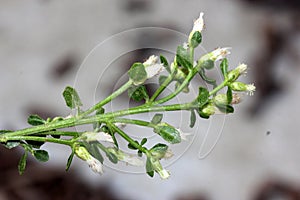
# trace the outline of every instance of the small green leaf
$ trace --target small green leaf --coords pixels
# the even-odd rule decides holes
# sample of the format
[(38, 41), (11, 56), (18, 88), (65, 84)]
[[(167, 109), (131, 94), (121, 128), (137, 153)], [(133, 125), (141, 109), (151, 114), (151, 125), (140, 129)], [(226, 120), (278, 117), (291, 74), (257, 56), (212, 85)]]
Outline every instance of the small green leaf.
[(158, 114), (155, 114), (151, 121), (152, 124), (158, 124), (162, 121), (163, 117), (163, 114), (156, 113)]
[(190, 42), (190, 46), (194, 48), (195, 48), (200, 44), (202, 40), (202, 36), (200, 32), (198, 31), (196, 31), (191, 38)]
[(107, 152), (106, 155), (112, 163), (117, 164), (118, 163), (118, 159), (116, 155), (110, 152)]
[(228, 87), (227, 91), (226, 95), (227, 93), (227, 100), (228, 104), (231, 104), (233, 96), (232, 95), (232, 91), (230, 87)]
[[(38, 148), (38, 149), (46, 142), (38, 141), (30, 140), (26, 140), (27, 144), (32, 146), (34, 148)], [(34, 134), (32, 136), (46, 137), (46, 135), (42, 135)]]
[(194, 110), (191, 110), (190, 123), (190, 128), (193, 128), (195, 124), (196, 120), (196, 115)]
[(188, 69), (191, 69), (193, 66), (191, 61), (190, 60), (189, 52), (187, 48), (186, 50), (183, 46), (179, 45), (177, 49), (176, 56), (176, 61), (178, 65)]
[(145, 69), (145, 66), (141, 63), (134, 63), (131, 67), (129, 71), (128, 72), (129, 78), (133, 81), (134, 85), (139, 85), (145, 82), (147, 78), (147, 73)]
[(154, 169), (150, 160), (151, 159), (147, 157), (146, 164), (146, 171), (149, 176), (152, 177), (154, 176)]
[(90, 148), (88, 150), (91, 155), (102, 163), (103, 163), (104, 159), (99, 150), (97, 143), (92, 143), (90, 146)]
[(233, 113), (234, 112), (234, 108), (230, 105), (225, 105), (221, 106), (217, 106), (220, 111), (224, 113)]
[(46, 121), (39, 116), (37, 115), (30, 115), (27, 120), (28, 124), (29, 124), (33, 126), (35, 126), (45, 124)]
[(145, 144), (147, 142), (147, 138), (143, 138), (140, 144), (141, 146)]
[(201, 67), (205, 68), (205, 69), (209, 70), (214, 68), (214, 61), (210, 59), (208, 59), (206, 60), (201, 63)]
[(179, 143), (181, 142), (181, 139), (180, 132), (172, 126), (166, 123), (160, 123), (162, 124), (158, 124), (154, 129), (154, 132), (158, 134), (166, 141), (172, 144)]
[(148, 94), (145, 86), (143, 85), (139, 86), (133, 86), (128, 89), (128, 96), (134, 100), (137, 101), (137, 102), (142, 100), (143, 99), (147, 100), (149, 99), (149, 95)]
[(4, 146), (9, 149), (11, 149), (16, 147), (21, 143), (17, 141), (9, 141), (5, 143), (4, 142)]
[(170, 73), (171, 72), (167, 59), (162, 55), (160, 55), (160, 60), (163, 65), (168, 72)]
[(159, 143), (155, 145), (150, 149), (151, 154), (154, 158), (159, 160), (162, 159), (165, 155), (168, 149), (168, 146), (165, 144)]
[(160, 76), (159, 77), (159, 85), (162, 85), (167, 78), (167, 76), (162, 75)]
[(68, 171), (71, 165), (73, 158), (75, 154), (73, 150), (72, 152), (68, 158), (65, 170)]
[(227, 58), (224, 58), (220, 64), (221, 71), (225, 79), (226, 77), (227, 79), (228, 69), (228, 62)]
[(207, 103), (209, 99), (209, 93), (207, 89), (202, 87), (199, 87), (199, 94), (197, 98), (199, 105), (200, 103), (200, 107), (201, 107)]
[(67, 86), (64, 91), (63, 94), (63, 96), (65, 100), (67, 106), (72, 109), (77, 108), (83, 105), (82, 104), (82, 103), (76, 90), (73, 88), (69, 86)]
[(38, 161), (43, 162), (47, 162), (49, 159), (49, 155), (47, 151), (43, 150), (35, 150), (34, 152), (33, 150), (33, 155)]
[(20, 175), (22, 175), (24, 172), (26, 167), (27, 157), (28, 154), (27, 151), (25, 151), (20, 160), (18, 164), (18, 170)]

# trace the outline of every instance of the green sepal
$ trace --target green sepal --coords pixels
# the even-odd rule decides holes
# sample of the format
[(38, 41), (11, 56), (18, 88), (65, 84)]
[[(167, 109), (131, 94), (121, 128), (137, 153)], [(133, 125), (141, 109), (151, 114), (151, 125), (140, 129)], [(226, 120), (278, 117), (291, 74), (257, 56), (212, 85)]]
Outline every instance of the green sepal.
[(82, 104), (82, 103), (78, 94), (76, 90), (73, 88), (69, 86), (67, 86), (63, 92), (63, 96), (65, 100), (67, 106), (72, 109), (77, 108), (83, 105)]
[(49, 159), (49, 155), (47, 151), (43, 150), (34, 150), (33, 153), (33, 155), (38, 161), (43, 162), (47, 162)]
[(26, 150), (23, 155), (21, 157), (18, 164), (18, 170), (20, 175), (22, 175), (24, 173), (26, 166), (28, 153)]
[(68, 171), (70, 167), (73, 160), (74, 155), (75, 155), (74, 151), (72, 151), (72, 152), (68, 158), (65, 170)]
[(232, 95), (232, 91), (230, 87), (228, 87), (226, 95), (227, 95), (227, 100), (228, 104), (231, 104), (233, 96)]
[(155, 145), (150, 149), (151, 154), (154, 158), (159, 160), (162, 159), (165, 155), (168, 149), (168, 146), (165, 144), (159, 143)]
[(115, 164), (119, 163), (118, 162), (118, 159), (116, 155), (110, 152), (106, 152), (106, 155), (111, 162)]
[(149, 95), (148, 95), (146, 87), (144, 85), (138, 86), (133, 86), (135, 85), (131, 86), (128, 90), (128, 96), (132, 99), (138, 102), (139, 101), (143, 100), (141, 99), (149, 100)]
[(39, 116), (35, 114), (34, 115), (30, 115), (27, 120), (28, 124), (33, 125), (31, 126), (36, 126), (40, 125), (45, 124), (46, 121)]
[(228, 62), (227, 58), (224, 58), (220, 64), (220, 68), (224, 78), (227, 78), (228, 70)]
[(209, 93), (207, 89), (202, 87), (199, 87), (199, 93), (197, 99), (198, 102), (201, 109), (208, 101), (209, 99)]
[(201, 67), (206, 69), (209, 70), (214, 68), (214, 61), (210, 59), (208, 59), (206, 60), (201, 63)]
[(128, 72), (129, 77), (132, 81), (134, 85), (139, 85), (145, 82), (147, 78), (147, 73), (145, 69), (145, 67), (142, 63), (138, 63), (138, 62), (133, 64)]
[(181, 142), (181, 138), (180, 133), (177, 129), (170, 125), (166, 123), (161, 123), (155, 126), (157, 127), (154, 128), (154, 132), (158, 134), (166, 141), (172, 144), (179, 143)]
[(201, 42), (202, 40), (202, 36), (200, 32), (199, 31), (195, 31), (190, 40), (190, 45), (192, 48), (196, 48)]
[(149, 157), (147, 157), (146, 164), (146, 171), (149, 176), (152, 177), (154, 176), (154, 169), (152, 165), (151, 161)]
[(180, 66), (181, 66), (188, 69), (191, 69), (193, 66), (190, 60), (190, 57), (188, 49), (186, 49), (182, 46), (180, 44), (177, 48), (176, 57), (176, 61), (179, 67)]
[(193, 128), (195, 124), (196, 120), (196, 115), (194, 109), (191, 110), (190, 121), (190, 128)]
[(151, 121), (151, 123), (157, 125), (155, 124), (159, 124), (162, 120), (163, 118), (163, 114), (158, 113), (154, 115)]
[(160, 61), (168, 72), (171, 73), (171, 70), (168, 63), (167, 59), (162, 55), (160, 55)]
[(222, 105), (216, 107), (222, 112), (225, 113), (233, 113), (234, 112), (234, 108), (230, 105), (225, 105), (221, 106)]

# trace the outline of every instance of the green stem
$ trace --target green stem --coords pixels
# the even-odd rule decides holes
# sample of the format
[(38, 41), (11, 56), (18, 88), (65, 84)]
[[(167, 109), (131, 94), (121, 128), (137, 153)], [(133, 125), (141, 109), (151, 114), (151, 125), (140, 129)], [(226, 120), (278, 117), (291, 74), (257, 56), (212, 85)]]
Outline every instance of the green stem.
[(149, 152), (148, 150), (140, 145), (129, 136), (123, 131), (117, 127), (117, 126), (112, 123), (108, 122), (107, 125), (109, 126), (115, 131), (122, 137), (132, 145), (132, 146), (146, 154), (150, 153)]
[(13, 136), (9, 137), (9, 140), (3, 142), (11, 141), (15, 141), (15, 140), (19, 141), (26, 140), (42, 142), (48, 142), (60, 144), (71, 146), (72, 146), (73, 142), (72, 140), (67, 140), (52, 138), (45, 137), (33, 136)]
[(174, 77), (174, 72), (168, 76), (166, 80), (162, 83), (162, 85), (158, 88), (150, 99), (148, 103), (151, 104), (165, 89), (172, 81)]
[(209, 94), (209, 96), (215, 95), (217, 92), (227, 85), (228, 81), (226, 80), (224, 80), (221, 84), (214, 88)]
[(114, 92), (109, 96), (103, 100), (93, 106), (84, 112), (80, 114), (80, 117), (83, 117), (91, 113), (100, 108), (111, 101), (118, 96), (124, 92), (132, 85), (132, 81), (130, 80), (122, 86), (117, 90)]
[(119, 123), (131, 124), (147, 127), (154, 128), (155, 126), (156, 125), (150, 122), (139, 120), (132, 119), (120, 118), (115, 118), (111, 120), (111, 122), (116, 123), (116, 122)]

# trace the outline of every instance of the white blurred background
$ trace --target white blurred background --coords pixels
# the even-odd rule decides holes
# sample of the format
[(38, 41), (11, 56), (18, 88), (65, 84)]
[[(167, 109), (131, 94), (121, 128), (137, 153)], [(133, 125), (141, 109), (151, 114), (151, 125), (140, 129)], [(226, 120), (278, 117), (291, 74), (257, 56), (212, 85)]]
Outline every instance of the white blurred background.
[[(82, 162), (77, 160), (72, 168), (82, 175), (83, 180), (92, 185), (107, 183), (119, 199), (215, 199), (241, 199), (245, 200), (260, 199), (290, 199), (290, 197), (277, 192), (274, 197), (256, 198), (261, 189), (270, 185), (283, 184), (289, 187), (300, 189), (300, 143), (299, 124), (300, 58), (300, 34), (299, 13), (300, 7), (298, 1), (262, 0), (187, 0), (121, 0), (91, 0), (87, 2), (75, 0), (54, 1), (44, 0), (0, 0), (0, 129), (18, 129), (27, 127), (26, 120), (29, 114), (38, 113), (45, 117), (70, 114), (60, 94), (66, 85), (75, 85), (86, 106), (110, 93), (123, 79), (126, 71), (134, 61), (142, 61), (153, 53), (153, 49), (142, 50), (150, 47), (162, 50), (170, 59), (177, 45), (181, 44), (201, 11), (205, 13), (205, 21), (206, 27), (203, 36), (202, 50), (198, 50), (199, 54), (220, 47), (232, 46), (232, 53), (229, 58), (230, 65), (234, 67), (241, 62), (247, 63), (249, 67), (248, 75), (242, 79), (250, 83), (254, 82), (257, 87), (257, 93), (252, 97), (246, 96), (233, 115), (215, 117), (209, 120), (198, 120), (198, 129), (188, 129), (188, 121), (183, 120), (189, 115), (171, 115), (167, 118), (176, 125), (179, 119), (180, 128), (193, 134), (189, 141), (173, 147), (176, 159), (164, 163), (172, 176), (164, 182), (157, 175), (152, 179), (142, 173), (132, 174), (106, 168), (103, 176), (96, 175)], [(45, 145), (44, 149), (50, 149), (50, 167), (58, 167), (62, 172), (70, 150), (56, 145)], [(200, 158), (205, 155), (219, 137), (218, 143), (206, 157)], [(134, 29), (142, 27), (157, 27), (152, 29)], [(191, 96), (185, 96), (180, 101), (188, 100)], [(202, 145), (207, 133), (206, 144)], [(94, 53), (89, 53), (98, 45)]]

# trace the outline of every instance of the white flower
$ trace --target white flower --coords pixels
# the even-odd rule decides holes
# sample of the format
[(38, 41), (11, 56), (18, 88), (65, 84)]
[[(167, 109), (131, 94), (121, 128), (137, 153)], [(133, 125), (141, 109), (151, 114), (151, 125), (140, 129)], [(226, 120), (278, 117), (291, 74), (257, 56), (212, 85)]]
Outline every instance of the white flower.
[(140, 159), (132, 155), (126, 154), (124, 154), (121, 160), (128, 164), (132, 165), (133, 166), (144, 166), (144, 164), (143, 160)]
[(232, 99), (231, 104), (239, 104), (242, 100), (242, 98), (240, 94), (235, 93), (233, 94), (232, 95)]
[(149, 57), (143, 64), (145, 67), (146, 73), (147, 71), (147, 79), (149, 79), (153, 77), (158, 75), (164, 68), (162, 64), (158, 64), (157, 61), (158, 63), (158, 56), (155, 56), (153, 55)]
[(228, 51), (232, 48), (228, 47), (223, 47), (225, 48), (218, 48), (211, 52), (210, 55), (211, 53), (210, 58), (211, 60), (216, 61), (223, 59), (228, 55), (230, 54), (230, 51)]
[(255, 90), (256, 90), (256, 86), (255, 88), (254, 84), (248, 84), (247, 86), (246, 84), (246, 89), (248, 93), (246, 94), (249, 94), (251, 97), (253, 95)]
[(160, 175), (161, 179), (165, 179), (169, 178), (170, 174), (170, 172), (165, 169), (163, 169), (156, 172)]
[(146, 67), (157, 64), (158, 60), (158, 56), (152, 55), (142, 64)]
[(189, 46), (188, 47), (188, 43), (184, 42), (183, 44), (183, 48), (186, 50), (187, 50)]
[(246, 74), (247, 72), (247, 65), (243, 63), (242, 64), (238, 64), (240, 65), (236, 68), (239, 72), (239, 74)]
[(168, 159), (174, 156), (174, 153), (168, 148), (163, 158), (166, 159)]
[(85, 132), (83, 136), (86, 137), (86, 141), (88, 142), (95, 141), (100, 141), (98, 142), (102, 141), (107, 142), (114, 143), (114, 141), (112, 137), (112, 136), (107, 133), (103, 132)]
[(91, 169), (96, 173), (103, 174), (103, 172), (102, 163), (98, 160), (91, 156), (90, 157), (90, 158), (86, 160), (86, 161)]
[(203, 17), (204, 13), (202, 12), (201, 11), (199, 18), (196, 20), (195, 20), (192, 32), (196, 32), (197, 31), (202, 32), (202, 31), (204, 27), (204, 22)]

